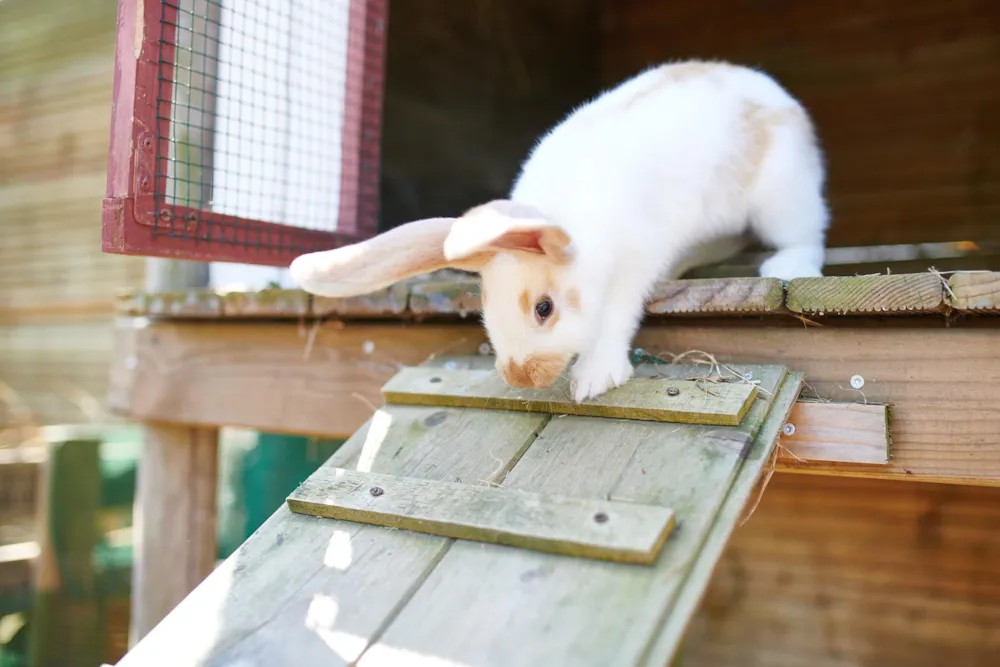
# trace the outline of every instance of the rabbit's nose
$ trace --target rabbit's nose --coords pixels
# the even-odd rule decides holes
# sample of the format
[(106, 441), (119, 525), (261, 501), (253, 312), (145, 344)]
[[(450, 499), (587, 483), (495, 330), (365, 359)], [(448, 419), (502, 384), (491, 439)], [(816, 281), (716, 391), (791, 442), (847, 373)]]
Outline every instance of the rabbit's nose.
[(513, 387), (522, 388), (531, 388), (535, 386), (531, 377), (525, 365), (520, 364), (512, 359), (508, 359), (497, 363), (497, 368), (499, 373), (506, 383)]

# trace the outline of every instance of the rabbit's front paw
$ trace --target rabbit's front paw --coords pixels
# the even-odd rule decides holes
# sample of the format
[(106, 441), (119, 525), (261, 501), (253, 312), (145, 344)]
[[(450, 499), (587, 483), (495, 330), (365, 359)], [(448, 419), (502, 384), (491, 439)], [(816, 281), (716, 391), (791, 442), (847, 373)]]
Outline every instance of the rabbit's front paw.
[(626, 355), (598, 354), (596, 355), (582, 355), (574, 366), (571, 373), (574, 398), (577, 403), (600, 395), (612, 388), (621, 386), (632, 377), (634, 370)]

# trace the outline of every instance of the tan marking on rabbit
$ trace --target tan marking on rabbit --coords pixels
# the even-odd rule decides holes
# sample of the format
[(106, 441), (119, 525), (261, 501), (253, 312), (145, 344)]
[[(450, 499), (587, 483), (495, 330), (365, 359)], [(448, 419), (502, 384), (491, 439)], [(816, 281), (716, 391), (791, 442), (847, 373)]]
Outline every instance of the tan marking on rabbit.
[(519, 363), (511, 359), (497, 360), (496, 367), (498, 372), (508, 384), (514, 387), (543, 389), (552, 385), (554, 381), (560, 377), (568, 364), (570, 357), (557, 354), (540, 353), (528, 356), (523, 362)]
[(520, 293), (519, 300), (519, 304), (524, 315), (530, 317), (532, 313), (532, 306), (530, 294), (528, 290), (524, 290)]
[(712, 62), (688, 62), (686, 63), (669, 64), (663, 66), (662, 70), (668, 80), (675, 83), (698, 78), (704, 78), (714, 73), (719, 72), (728, 67), (724, 64)]
[(788, 108), (776, 110), (768, 110), (755, 102), (747, 101), (742, 116), (749, 132), (749, 142), (746, 152), (746, 159), (740, 175), (740, 182), (744, 189), (750, 188), (756, 180), (772, 145), (775, 130), (780, 126), (793, 124), (804, 121), (808, 122), (801, 110), (797, 108)]
[(580, 291), (574, 287), (567, 290), (565, 302), (567, 307), (579, 311), (581, 306), (580, 297)]

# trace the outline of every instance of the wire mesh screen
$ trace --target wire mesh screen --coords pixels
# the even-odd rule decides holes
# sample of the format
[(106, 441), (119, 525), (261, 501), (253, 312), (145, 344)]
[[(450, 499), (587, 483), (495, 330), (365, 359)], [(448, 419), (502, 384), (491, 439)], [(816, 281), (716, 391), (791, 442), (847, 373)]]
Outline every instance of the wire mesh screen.
[[(385, 0), (160, 0), (153, 18), (142, 0), (125, 0), (121, 5), (123, 13), (129, 4), (155, 20), (151, 84), (156, 103), (148, 105), (151, 117), (143, 124), (143, 57), (136, 60), (135, 110), (139, 122), (152, 129), (151, 174), (135, 188), (151, 190), (149, 215), (137, 204), (135, 223), (148, 225), (150, 241), (138, 252), (184, 256), (184, 245), (230, 246), (229, 250), (197, 251), (196, 256), (275, 265), (301, 253), (372, 235), (377, 228), (378, 132), (380, 121)], [(123, 34), (119, 34), (118, 58), (122, 59)]]

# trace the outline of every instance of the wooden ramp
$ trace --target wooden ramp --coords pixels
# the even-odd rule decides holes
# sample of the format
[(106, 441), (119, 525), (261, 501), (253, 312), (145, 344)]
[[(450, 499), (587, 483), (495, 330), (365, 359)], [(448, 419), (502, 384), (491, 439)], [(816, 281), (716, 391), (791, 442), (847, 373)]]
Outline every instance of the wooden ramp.
[(439, 358), (431, 368), (407, 368), (385, 385), (386, 404), (319, 470), (263, 526), (119, 663), (124, 667), (320, 665), (551, 666), (665, 665), (674, 659), (685, 630), (730, 535), (758, 497), (777, 456), (776, 442), (802, 386), (802, 375), (780, 366), (740, 367), (724, 382), (705, 380), (705, 366), (664, 365), (639, 367), (637, 380), (582, 408), (567, 401), (560, 385), (547, 392), (520, 392), (496, 385), (489, 372), (457, 368), (455, 362)]

